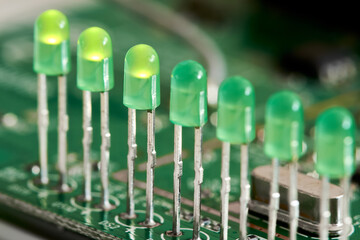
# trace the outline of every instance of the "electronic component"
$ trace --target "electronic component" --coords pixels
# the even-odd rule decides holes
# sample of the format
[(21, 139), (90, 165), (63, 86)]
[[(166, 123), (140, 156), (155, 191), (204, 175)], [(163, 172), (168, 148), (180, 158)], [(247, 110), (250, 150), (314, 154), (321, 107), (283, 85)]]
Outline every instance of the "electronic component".
[(78, 40), (77, 59), (77, 87), (83, 91), (100, 92), (105, 92), (111, 90), (114, 86), (113, 62), (111, 38), (106, 31), (98, 27), (91, 27), (81, 33)]
[[(110, 203), (117, 207), (107, 211), (102, 208), (102, 156), (101, 141), (100, 94), (76, 88), (76, 71), (69, 73), (67, 90), (69, 121), (67, 167), (69, 192), (64, 193), (58, 189), (57, 183), (59, 179), (58, 148), (57, 114), (51, 114), (48, 130), (48, 186), (42, 186), (33, 181), (40, 176), (36, 128), (36, 83), (31, 69), (33, 48), (31, 18), (20, 25), (9, 24), (7, 32), (0, 29), (0, 48), (3, 56), (0, 60), (0, 156), (0, 219), (4, 216), (4, 208), (8, 209), (12, 217), (16, 211), (32, 220), (41, 219), (58, 227), (57, 238), (66, 239), (62, 229), (70, 230), (93, 239), (192, 239), (194, 224), (193, 195), (200, 187), (194, 179), (194, 157), (193, 126), (187, 128), (177, 124), (173, 127), (168, 118), (171, 93), (171, 68), (184, 59), (200, 59), (207, 72), (207, 93), (209, 108), (209, 124), (202, 123), (203, 153), (201, 161), (205, 172), (201, 186), (201, 203), (199, 207), (200, 222), (199, 237), (203, 240), (224, 238), (233, 239), (239, 238), (263, 240), (268, 237), (268, 224), (266, 216), (250, 212), (243, 231), (246, 208), (242, 196), (246, 196), (249, 188), (239, 190), (248, 183), (244, 177), (244, 159), (249, 158), (249, 172), (258, 166), (269, 164), (269, 159), (263, 153), (265, 102), (269, 95), (285, 87), (297, 93), (303, 98), (306, 109), (306, 125), (310, 133), (302, 144), (306, 157), (299, 161), (299, 169), (308, 176), (318, 177), (314, 169), (313, 145), (314, 120), (321, 110), (337, 103), (356, 113), (358, 96), (358, 82), (349, 82), (346, 88), (331, 89), (312, 83), (308, 76), (302, 76), (300, 82), (287, 81), (274, 67), (273, 57), (288, 52), (294, 42), (307, 41), (317, 29), (307, 32), (300, 26), (293, 37), (280, 41), (272, 41), (263, 37), (265, 33), (249, 25), (257, 11), (247, 13), (248, 8), (243, 8), (243, 14), (233, 15), (235, 21), (223, 23), (225, 28), (220, 32), (203, 21), (196, 24), (170, 9), (173, 4), (139, 0), (128, 1), (114, 0), (112, 4), (102, 3), (70, 10), (66, 11), (71, 27), (71, 69), (76, 70), (76, 42), (78, 35), (88, 24), (104, 26), (112, 38), (114, 49), (114, 76), (122, 82), (124, 67), (123, 58), (130, 47), (140, 41), (153, 44), (163, 61), (155, 77), (165, 77), (161, 83), (162, 97), (160, 106), (156, 107), (156, 176), (154, 182), (147, 180), (148, 160), (146, 134), (152, 124), (147, 125), (149, 108), (138, 111), (132, 107), (123, 106), (122, 83), (109, 93), (111, 144), (108, 185)], [(256, 94), (257, 104), (253, 106), (258, 130), (259, 141), (249, 141), (249, 149), (244, 144), (224, 141), (223, 158), (221, 152), (222, 141), (216, 136), (216, 125), (221, 129), (220, 112), (225, 109), (223, 105), (216, 109), (218, 86), (226, 77), (226, 68), (233, 74), (242, 74), (252, 81)], [(288, 240), (291, 236), (288, 217), (284, 222), (282, 214), (288, 216), (290, 205), (287, 192), (283, 192), (280, 180), (280, 206), (275, 236), (279, 239)], [(300, 216), (297, 240), (317, 239), (318, 224), (305, 216)], [(359, 189), (352, 185), (352, 211), (351, 240), (360, 239), (358, 198)], [(47, 85), (48, 109), (55, 112), (58, 104), (57, 93), (58, 75), (48, 77)], [(273, 24), (274, 14), (264, 15), (260, 13), (264, 30), (267, 25), (295, 28), (289, 17), (279, 17), (280, 24)], [(153, 190), (153, 211), (155, 226), (144, 225), (147, 216), (146, 189)], [(200, 104), (196, 99), (192, 102), (191, 97), (181, 99), (184, 119), (192, 118), (193, 113), (188, 110)], [(342, 195), (338, 201), (339, 225), (330, 225), (330, 236), (336, 236), (342, 232)], [(318, 202), (303, 201), (299, 193), (300, 208), (307, 208), (320, 215)], [(94, 67), (83, 73), (92, 77), (107, 64), (101, 62)], [(178, 225), (174, 218), (177, 210), (174, 197), (183, 212)], [(268, 214), (268, 203), (253, 200), (262, 207), (261, 214)], [(336, 72), (327, 71), (335, 79), (344, 72), (335, 64)], [(269, 172), (269, 188), (258, 193), (270, 199), (269, 193), (272, 176)], [(311, 233), (305, 231), (301, 224), (316, 226)], [(223, 94), (230, 106), (236, 105), (228, 94)], [(261, 39), (265, 39), (267, 51), (255, 41)], [(290, 178), (298, 175), (290, 173), (286, 175), (286, 184), (290, 187)], [(228, 137), (239, 137), (235, 130), (228, 130)], [(227, 124), (235, 110), (221, 120)], [(337, 42), (340, 34), (335, 33), (330, 41)], [(246, 37), (255, 32), (259, 33), (251, 41)], [(356, 45), (355, 37), (344, 42)], [(231, 149), (228, 161), (226, 156), (227, 144)], [(8, 233), (0, 230), (0, 238), (7, 237)], [(226, 194), (229, 199), (229, 214), (226, 209)], [(243, 122), (235, 120), (234, 126), (241, 127)], [(231, 188), (226, 188), (222, 182), (230, 182)], [(178, 230), (182, 236), (175, 236), (173, 229)], [(94, 54), (89, 54), (92, 60), (100, 58)], [(141, 78), (130, 76), (133, 83)], [(144, 85), (132, 92), (138, 94)], [(171, 143), (175, 130), (175, 146)], [(221, 160), (228, 163), (228, 176), (226, 167)], [(26, 16), (35, 16), (39, 12), (30, 13)], [(173, 186), (172, 177), (179, 183)], [(244, 27), (238, 28), (238, 19)], [(137, 96), (144, 97), (147, 90)], [(195, 146), (198, 159), (199, 147)], [(146, 79), (140, 83), (152, 83)], [(92, 126), (96, 133), (92, 138)], [(128, 130), (128, 145), (125, 137)], [(221, 224), (228, 220), (227, 227)], [(96, 110), (92, 118), (92, 107)], [(196, 89), (188, 87), (185, 91)], [(240, 39), (236, 36), (247, 36)], [(216, 43), (223, 47), (219, 49)], [(199, 142), (198, 134), (195, 140)]]
[(153, 227), (158, 224), (154, 220), (154, 202), (153, 198), (154, 192), (154, 172), (156, 164), (155, 135), (155, 110), (160, 104), (160, 86), (159, 63), (159, 59), (155, 50), (148, 45), (140, 44), (129, 49), (125, 57), (124, 76), (124, 95), (123, 97), (124, 105), (129, 108), (129, 116), (128, 121), (129, 129), (128, 142), (129, 146), (128, 165), (129, 165), (128, 172), (128, 205), (127, 214), (131, 219), (134, 215), (133, 177), (134, 175), (134, 162), (136, 155), (136, 142), (135, 138), (136, 128), (136, 110), (147, 110), (147, 159), (146, 204), (146, 219), (144, 223), (145, 226)]
[(68, 126), (67, 103), (67, 84), (65, 75), (69, 73), (71, 64), (70, 57), (69, 25), (66, 16), (62, 13), (56, 10), (47, 10), (40, 15), (35, 22), (34, 37), (34, 71), (38, 73), (38, 122), (39, 142), (40, 164), (40, 183), (44, 185), (49, 183), (47, 161), (48, 163), (48, 137), (49, 113), (47, 103), (47, 89), (46, 76), (58, 76), (58, 96), (59, 100), (58, 107), (58, 164), (60, 176), (59, 181), (59, 190), (63, 192), (68, 192), (71, 190), (68, 184), (67, 175), (67, 136)]
[(85, 184), (84, 193), (84, 199), (88, 201), (91, 199), (91, 174), (90, 154), (91, 134), (92, 130), (91, 123), (91, 92), (100, 92), (101, 104), (101, 153), (100, 168), (101, 174), (102, 200), (100, 207), (106, 211), (114, 208), (109, 200), (109, 179), (108, 179), (110, 152), (109, 110), (109, 96), (108, 91), (112, 89), (114, 85), (113, 68), (112, 45), (111, 38), (105, 30), (97, 27), (91, 27), (82, 32), (79, 37), (78, 42), (77, 62), (78, 66), (77, 73), (77, 85), (79, 89), (83, 90), (83, 121), (84, 135), (83, 140)]
[(351, 222), (351, 218), (349, 215), (349, 206), (350, 179), (355, 170), (355, 161), (354, 157), (355, 149), (355, 122), (350, 112), (344, 108), (337, 107), (326, 110), (318, 117), (316, 122), (315, 139), (316, 161), (316, 170), (322, 178), (321, 200), (320, 209), (321, 220), (320, 223), (320, 240), (328, 239), (328, 230), (329, 220), (331, 213), (329, 210), (329, 179), (340, 179), (342, 187), (344, 191), (344, 196), (342, 202), (340, 213), (342, 217), (343, 230), (341, 235), (341, 239), (345, 239), (350, 231)]
[(230, 153), (230, 144), (241, 144), (241, 175), (240, 180), (241, 184), (240, 211), (240, 239), (246, 239), (247, 233), (247, 221), (248, 205), (250, 190), (250, 186), (248, 180), (248, 144), (255, 139), (255, 98), (253, 86), (247, 79), (238, 76), (227, 78), (220, 86), (218, 95), (217, 132), (217, 137), (223, 142), (222, 147), (222, 168), (221, 172), (222, 184), (221, 197), (222, 201), (221, 214), (221, 236), (223, 240), (228, 239), (228, 219), (230, 183), (229, 167)]
[(202, 154), (202, 127), (207, 121), (207, 75), (205, 70), (201, 64), (191, 60), (187, 60), (176, 65), (172, 72), (171, 81), (170, 106), (170, 120), (174, 125), (174, 143), (174, 202), (173, 225), (173, 235), (180, 235), (180, 214), (181, 206), (180, 183), (182, 172), (182, 127), (195, 127), (194, 162), (195, 177), (194, 180), (194, 207), (193, 212), (194, 216), (193, 221), (193, 240), (200, 240), (200, 233), (201, 189), (201, 185), (203, 181)]
[(53, 76), (57, 76), (69, 73), (71, 68), (70, 51), (69, 28), (68, 20), (64, 14), (57, 10), (47, 10), (40, 15), (36, 20), (34, 27), (34, 61), (33, 63), (34, 71), (38, 73)]
[(271, 197), (269, 219), (269, 239), (274, 239), (276, 226), (277, 212), (279, 205), (278, 178), (278, 170), (279, 161), (283, 161), (289, 163), (289, 167), (291, 172), (289, 180), (290, 180), (289, 193), (290, 217), (290, 239), (296, 239), (298, 213), (299, 211), (299, 204), (297, 198), (297, 161), (301, 155), (304, 130), (304, 115), (301, 101), (297, 95), (288, 91), (282, 91), (271, 96), (266, 105), (265, 126), (265, 154), (273, 159), (273, 178), (270, 193)]
[[(318, 235), (320, 223), (320, 212), (319, 212), (321, 188), (321, 181), (315, 178), (299, 172), (298, 175), (298, 185), (297, 189), (300, 208), (299, 215), (299, 228)], [(249, 205), (251, 210), (262, 215), (268, 215), (270, 196), (264, 193), (270, 192), (273, 172), (271, 164), (254, 168), (251, 174), (252, 183), (251, 192), (251, 200)], [(331, 236), (337, 236), (342, 229), (342, 217), (340, 212), (342, 199), (343, 199), (343, 192), (342, 188), (333, 184), (329, 184), (329, 190), (330, 210), (331, 214), (329, 228), (329, 232)], [(289, 181), (290, 175), (290, 171), (288, 167), (279, 167), (279, 182), (280, 204), (280, 208), (278, 212), (278, 220), (284, 223), (289, 223), (290, 218), (289, 213), (290, 206), (287, 198), (290, 185)]]

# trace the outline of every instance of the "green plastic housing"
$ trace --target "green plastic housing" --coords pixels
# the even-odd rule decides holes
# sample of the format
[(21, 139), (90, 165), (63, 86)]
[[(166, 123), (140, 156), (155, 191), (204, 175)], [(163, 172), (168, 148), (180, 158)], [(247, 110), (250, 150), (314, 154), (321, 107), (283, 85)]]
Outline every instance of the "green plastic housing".
[(154, 109), (160, 105), (160, 82), (159, 59), (157, 52), (150, 46), (145, 44), (138, 44), (129, 49), (125, 57), (124, 74), (124, 79), (123, 102), (126, 107), (139, 110), (149, 110)]
[(219, 89), (218, 96), (217, 128), (216, 133), (218, 138), (222, 141), (237, 144), (249, 144), (255, 137), (255, 96), (252, 84), (245, 78), (239, 76), (235, 76), (229, 78), (222, 82)]
[(354, 118), (348, 110), (340, 107), (335, 107), (329, 109), (324, 112), (317, 118), (315, 132), (316, 171), (322, 176), (325, 176), (331, 178), (340, 178), (346, 176), (351, 176), (355, 170), (355, 134), (356, 128)]
[(304, 115), (302, 103), (299, 97), (295, 94), (289, 91), (281, 91), (271, 96), (266, 105), (265, 126), (265, 154), (271, 158), (276, 158), (282, 161), (289, 162), (300, 157), (302, 153), (302, 146), (304, 131)]
[(47, 10), (38, 17), (34, 25), (34, 58), (33, 67), (35, 72), (52, 76), (68, 74), (71, 68), (71, 61), (69, 34), (69, 24), (65, 15), (57, 10)]
[(172, 72), (171, 79), (170, 106), (170, 121), (175, 124), (187, 127), (199, 127), (204, 125), (207, 121), (207, 75), (205, 70), (202, 65), (192, 60), (187, 60), (176, 65)]
[(80, 90), (95, 92), (102, 92), (111, 90), (114, 86), (113, 60), (112, 45), (111, 39), (108, 33), (104, 30), (98, 27), (91, 27), (82, 32), (79, 37), (77, 45), (77, 86)]

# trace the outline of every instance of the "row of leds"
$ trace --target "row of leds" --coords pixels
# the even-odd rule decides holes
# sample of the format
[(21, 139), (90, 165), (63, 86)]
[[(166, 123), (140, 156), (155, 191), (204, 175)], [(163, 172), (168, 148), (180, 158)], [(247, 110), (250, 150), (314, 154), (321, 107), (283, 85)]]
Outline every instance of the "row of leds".
[[(58, 140), (59, 191), (64, 192), (72, 191), (68, 184), (66, 167), (68, 118), (67, 111), (66, 75), (70, 70), (69, 24), (66, 16), (56, 10), (47, 10), (36, 19), (34, 38), (34, 69), (38, 74), (38, 120), (40, 171), (40, 184), (47, 185), (49, 181), (47, 166), (47, 133), (49, 124), (46, 89), (46, 76), (58, 76), (59, 103), (58, 108)], [(85, 30), (79, 35), (77, 53), (77, 86), (83, 93), (83, 134), (84, 186), (83, 201), (91, 201), (91, 168), (90, 153), (92, 140), (91, 105), (91, 92), (99, 92), (101, 97), (101, 158), (100, 162), (102, 193), (101, 207), (106, 211), (114, 209), (109, 200), (108, 168), (110, 157), (109, 105), (109, 92), (114, 86), (113, 62), (111, 38), (106, 31), (96, 26)], [(200, 240), (201, 183), (203, 179), (202, 156), (202, 128), (207, 121), (207, 78), (205, 69), (197, 62), (189, 60), (180, 63), (173, 69), (171, 77), (170, 108), (170, 120), (174, 125), (174, 188), (173, 229), (166, 233), (171, 236), (181, 236), (180, 222), (181, 200), (180, 190), (182, 171), (182, 127), (194, 127), (194, 168), (195, 172), (194, 185), (193, 239)], [(134, 162), (137, 156), (136, 133), (136, 110), (146, 110), (148, 119), (147, 144), (146, 218), (144, 225), (150, 227), (159, 225), (154, 220), (154, 172), (156, 164), (155, 135), (155, 110), (160, 104), (160, 91), (159, 60), (156, 51), (148, 45), (141, 44), (133, 47), (128, 51), (125, 58), (123, 103), (128, 109), (128, 175), (127, 212), (120, 216), (131, 219), (136, 217), (134, 199)], [(222, 149), (221, 230), (221, 239), (228, 240), (228, 217), (230, 186), (230, 144), (241, 144), (241, 154), (240, 239), (247, 239), (247, 218), (250, 189), (248, 178), (248, 147), (255, 137), (255, 94), (252, 84), (244, 78), (236, 76), (224, 80), (219, 89), (218, 104), (217, 136), (223, 143)], [(297, 184), (298, 160), (303, 155), (304, 116), (302, 103), (297, 95), (288, 91), (282, 91), (271, 96), (267, 103), (265, 119), (265, 152), (272, 160), (273, 171), (270, 193), (268, 239), (275, 240), (277, 215), (279, 200), (278, 170), (280, 161), (290, 164), (290, 186), (288, 195), (290, 218), (290, 239), (296, 239), (299, 213), (299, 203), (297, 199)], [(350, 178), (355, 168), (354, 150), (355, 146), (355, 122), (350, 112), (343, 108), (335, 107), (325, 111), (317, 118), (315, 139), (316, 169), (322, 179), (322, 187), (320, 213), (321, 219), (319, 232), (321, 239), (328, 239), (329, 211), (329, 179), (340, 179), (344, 194), (341, 208), (344, 227), (341, 238), (346, 240), (351, 226), (351, 218), (349, 214), (349, 206)]]
[[(304, 122), (304, 113), (301, 100), (295, 93), (288, 91), (281, 91), (271, 96), (266, 104), (264, 150), (266, 155), (272, 159), (272, 178), (270, 192), (268, 236), (268, 240), (274, 240), (276, 235), (277, 212), (279, 208), (279, 201), (280, 197), (278, 181), (279, 175), (279, 162), (287, 163), (290, 171), (289, 178), (289, 189), (288, 194), (290, 239), (295, 240), (297, 235), (299, 212), (299, 206), (297, 186), (298, 161), (303, 154)], [(250, 186), (248, 182), (248, 145), (255, 139), (255, 121), (254, 112), (255, 108), (254, 89), (249, 81), (241, 77), (231, 77), (222, 82), (219, 89), (218, 102), (217, 137), (223, 142), (222, 149), (222, 168), (221, 172), (222, 182), (221, 198), (222, 202), (221, 221), (222, 225), (221, 239), (227, 239), (228, 202), (230, 189), (229, 163), (230, 151), (230, 144), (241, 144), (241, 164), (240, 179), (241, 185), (240, 208), (240, 239), (247, 239), (247, 218)], [(340, 239), (347, 239), (351, 231), (352, 221), (349, 211), (350, 207), (350, 180), (355, 170), (355, 136), (356, 128), (354, 119), (349, 111), (341, 107), (334, 107), (325, 111), (317, 118), (315, 130), (315, 167), (317, 172), (321, 177), (322, 190), (319, 213), (320, 219), (319, 231), (321, 240), (327, 240), (330, 215), (329, 206), (329, 179), (339, 179), (344, 193), (341, 210), (343, 228)]]

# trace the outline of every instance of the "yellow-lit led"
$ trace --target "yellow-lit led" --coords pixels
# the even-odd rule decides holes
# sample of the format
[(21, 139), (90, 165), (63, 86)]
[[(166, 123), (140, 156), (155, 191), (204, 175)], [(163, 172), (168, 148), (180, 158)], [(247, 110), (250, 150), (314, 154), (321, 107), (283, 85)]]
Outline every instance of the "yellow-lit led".
[(101, 61), (103, 58), (99, 55), (90, 55), (88, 58), (88, 60), (97, 61)]
[(40, 15), (37, 20), (35, 24), (35, 40), (38, 40), (43, 43), (53, 45), (61, 44), (64, 40), (65, 41), (69, 39), (69, 25), (66, 16), (60, 12), (56, 10), (48, 10)]
[(127, 53), (125, 58), (124, 73), (124, 105), (130, 108), (141, 110), (155, 109), (160, 103), (160, 85), (159, 62), (159, 58), (157, 53), (151, 46), (144, 44), (140, 44), (132, 47)]
[(54, 45), (56, 45), (62, 42), (62, 39), (54, 37), (49, 37), (45, 36), (45, 37), (39, 39), (43, 42), (47, 44)]
[(105, 30), (97, 27), (91, 27), (81, 33), (78, 40), (77, 55), (77, 84), (78, 88), (85, 91), (100, 92), (108, 91), (113, 88), (114, 84), (113, 67), (112, 45), (110, 36)]
[(34, 25), (34, 68), (35, 72), (53, 76), (58, 75), (67, 74), (71, 69), (69, 30), (69, 24), (65, 15), (57, 10), (50, 9), (44, 12), (38, 17)]
[(141, 72), (139, 73), (138, 73), (134, 75), (135, 77), (144, 78), (149, 78), (151, 75), (151, 73), (145, 72)]

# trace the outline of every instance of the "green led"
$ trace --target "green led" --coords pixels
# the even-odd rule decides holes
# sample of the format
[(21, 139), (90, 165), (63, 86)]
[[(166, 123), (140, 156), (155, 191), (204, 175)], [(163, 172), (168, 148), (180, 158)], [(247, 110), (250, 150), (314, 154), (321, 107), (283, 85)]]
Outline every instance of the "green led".
[(355, 170), (355, 160), (354, 156), (355, 150), (355, 130), (356, 128), (354, 119), (349, 111), (340, 107), (335, 107), (329, 109), (324, 112), (317, 118), (315, 132), (316, 169), (317, 172), (322, 176), (326, 176), (330, 178), (340, 178), (346, 176), (351, 176)]
[(265, 128), (265, 151), (266, 155), (272, 158), (276, 158), (282, 161), (290, 161), (301, 156), (304, 130), (304, 118), (303, 107), (301, 101), (297, 95), (288, 91), (282, 91), (271, 96), (266, 105)]
[(85, 91), (102, 92), (111, 90), (114, 86), (113, 60), (111, 39), (108, 33), (103, 29), (96, 27), (91, 27), (82, 32), (79, 37), (77, 45), (78, 45), (77, 52), (77, 84), (78, 88)]
[(227, 79), (220, 85), (218, 97), (217, 130), (216, 132), (219, 139), (226, 142), (241, 144), (246, 144), (252, 141), (255, 137), (255, 98), (253, 86), (247, 79), (239, 76), (235, 76)]
[(69, 25), (66, 16), (58, 10), (47, 10), (40, 15), (37, 19), (34, 26), (34, 71), (38, 73), (49, 75), (63, 75), (69, 73), (71, 68), (70, 57)]
[(190, 127), (196, 127), (203, 126), (207, 121), (207, 77), (206, 72), (202, 65), (192, 60), (187, 60), (176, 65), (172, 72), (171, 79), (170, 109), (170, 121), (175, 124)]
[(129, 49), (125, 57), (124, 74), (124, 95), (123, 99), (124, 105), (130, 108), (140, 110), (147, 110), (154, 109), (160, 105), (160, 84), (159, 61), (158, 53), (150, 46), (145, 44), (138, 44)]

